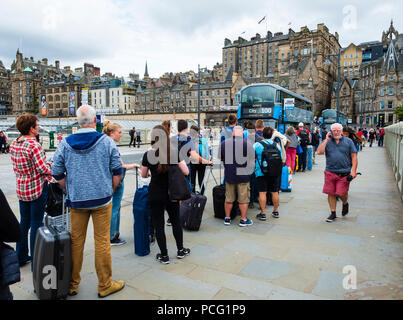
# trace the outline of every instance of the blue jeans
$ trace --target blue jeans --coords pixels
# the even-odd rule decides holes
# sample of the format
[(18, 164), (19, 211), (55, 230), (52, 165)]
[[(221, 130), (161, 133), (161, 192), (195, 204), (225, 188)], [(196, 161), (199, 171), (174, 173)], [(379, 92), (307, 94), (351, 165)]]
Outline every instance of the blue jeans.
[[(20, 221), (20, 225), (22, 233), (22, 237), (20, 242), (17, 242), (16, 251), (20, 265), (24, 265), (28, 261), (29, 257), (28, 252), (28, 235), (29, 229), (31, 229), (30, 236), (30, 253), (33, 260), (34, 254), (35, 240), (36, 234), (38, 229), (43, 226), (43, 219), (46, 206), (47, 198), (47, 190), (48, 186), (46, 181), (45, 183), (42, 192), (41, 196), (37, 199), (33, 201), (27, 202), (19, 200), (20, 214), (21, 219)], [(33, 262), (31, 265), (31, 269), (32, 271)]]
[(122, 180), (121, 182), (114, 192), (112, 198), (112, 208), (111, 219), (110, 236), (111, 240), (115, 235), (115, 234), (119, 232), (120, 222), (120, 217), (121, 201), (123, 197), (124, 189), (124, 184)]
[(308, 147), (307, 150), (307, 170), (312, 170), (313, 164), (313, 147)]

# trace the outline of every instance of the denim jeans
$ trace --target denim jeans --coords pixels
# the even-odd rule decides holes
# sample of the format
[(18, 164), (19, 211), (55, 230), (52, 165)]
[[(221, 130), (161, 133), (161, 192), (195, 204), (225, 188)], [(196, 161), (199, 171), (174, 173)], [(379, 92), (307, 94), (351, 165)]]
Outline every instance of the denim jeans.
[(115, 235), (115, 234), (119, 232), (120, 222), (120, 215), (121, 203), (124, 191), (124, 184), (122, 180), (121, 182), (113, 194), (112, 199), (112, 208), (111, 219), (110, 236), (111, 240)]
[(311, 146), (310, 145), (307, 149), (307, 170), (312, 170), (313, 164), (313, 147)]
[(299, 171), (305, 170), (306, 169), (307, 161), (307, 147), (302, 147), (303, 153), (299, 154), (299, 161), (298, 165), (299, 167)]
[[(20, 225), (22, 232), (22, 237), (21, 241), (17, 242), (16, 251), (20, 265), (25, 264), (29, 257), (28, 252), (28, 233), (30, 228), (30, 254), (33, 260), (34, 254), (35, 240), (36, 234), (38, 229), (43, 226), (43, 219), (46, 206), (47, 198), (47, 182), (45, 182), (42, 192), (41, 196), (37, 199), (33, 201), (27, 202), (19, 200), (20, 214), (21, 219), (20, 221)], [(31, 265), (31, 269), (32, 271), (33, 262)]]

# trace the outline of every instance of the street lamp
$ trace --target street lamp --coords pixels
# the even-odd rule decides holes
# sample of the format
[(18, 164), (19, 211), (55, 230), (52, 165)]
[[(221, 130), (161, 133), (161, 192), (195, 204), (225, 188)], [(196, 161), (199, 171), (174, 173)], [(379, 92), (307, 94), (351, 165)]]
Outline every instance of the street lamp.
[(324, 63), (326, 66), (330, 66), (331, 64), (330, 57), (336, 57), (337, 59), (337, 99), (336, 108), (337, 106), (336, 120), (337, 124), (339, 122), (339, 118), (340, 102), (340, 67), (341, 69), (340, 62), (340, 48), (338, 54), (328, 54)]
[(200, 100), (201, 96), (200, 89), (200, 65), (198, 65), (198, 126), (200, 130)]

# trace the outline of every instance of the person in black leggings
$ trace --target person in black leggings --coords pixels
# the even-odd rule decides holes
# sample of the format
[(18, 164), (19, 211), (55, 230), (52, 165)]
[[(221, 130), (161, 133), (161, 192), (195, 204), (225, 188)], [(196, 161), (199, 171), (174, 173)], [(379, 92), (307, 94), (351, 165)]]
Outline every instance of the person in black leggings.
[(173, 234), (176, 241), (177, 249), (177, 258), (181, 259), (190, 253), (190, 249), (183, 247), (183, 232), (180, 220), (179, 211), (179, 202), (174, 202), (169, 200), (168, 189), (168, 171), (169, 165), (178, 165), (186, 176), (189, 172), (185, 160), (177, 164), (170, 164), (170, 143), (168, 133), (162, 124), (154, 127), (151, 133), (151, 141), (152, 149), (146, 152), (143, 157), (141, 171), (141, 177), (146, 178), (150, 169), (151, 174), (151, 181), (149, 187), (148, 201), (149, 200), (151, 216), (155, 230), (156, 239), (161, 252), (156, 257), (162, 264), (169, 264), (169, 260), (164, 227), (164, 211), (167, 211), (172, 224)]

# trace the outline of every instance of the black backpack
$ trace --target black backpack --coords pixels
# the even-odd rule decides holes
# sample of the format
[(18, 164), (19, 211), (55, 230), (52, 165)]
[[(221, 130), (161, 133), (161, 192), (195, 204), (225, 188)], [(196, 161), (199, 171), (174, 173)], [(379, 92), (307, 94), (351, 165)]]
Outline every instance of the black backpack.
[(306, 147), (309, 143), (310, 142), (309, 139), (309, 135), (307, 131), (305, 130), (303, 130), (299, 132), (299, 136), (301, 140), (300, 144), (301, 144), (302, 147)]
[(262, 160), (260, 164), (258, 160), (258, 162), (262, 172), (265, 176), (281, 176), (282, 172), (283, 163), (281, 157), (281, 151), (278, 150), (276, 143), (269, 144), (263, 141), (258, 141), (264, 148), (262, 152)]

